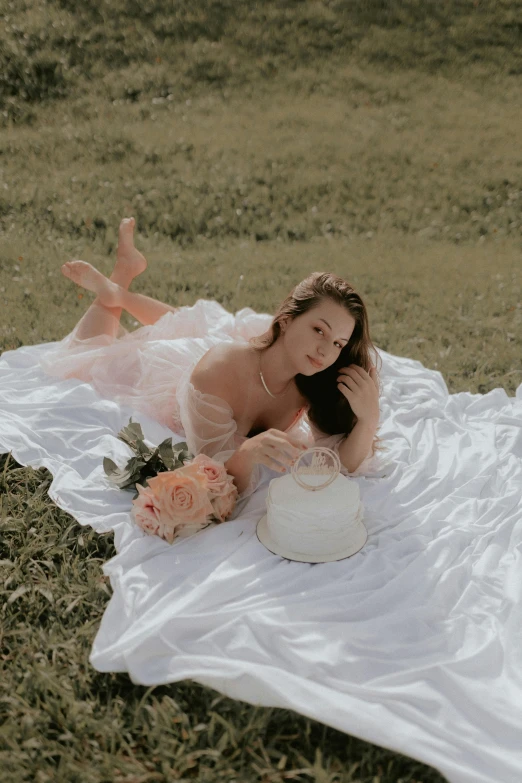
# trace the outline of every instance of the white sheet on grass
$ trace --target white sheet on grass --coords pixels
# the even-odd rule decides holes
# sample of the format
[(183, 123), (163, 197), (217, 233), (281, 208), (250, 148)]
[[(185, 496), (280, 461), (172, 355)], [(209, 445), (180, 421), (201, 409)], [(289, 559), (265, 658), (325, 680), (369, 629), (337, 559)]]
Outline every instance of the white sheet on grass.
[[(79, 380), (55, 380), (37, 370), (37, 359), (50, 345), (21, 347), (0, 357), (0, 452), (10, 451), (20, 464), (49, 468), (55, 478), (48, 493), (58, 506), (101, 533), (114, 529), (117, 554), (103, 566), (114, 591), (95, 639), (90, 660), (98, 671), (126, 671), (134, 683), (150, 685), (190, 679), (246, 702), (291, 709), (343, 731), (434, 765), (453, 783), (521, 783), (522, 768), (522, 383), (514, 399), (498, 388), (485, 395), (462, 393), (449, 395), (442, 375), (415, 361), (379, 350), (382, 360), (381, 435), (389, 449), (382, 473), (358, 477), (369, 537), (362, 551), (344, 561), (313, 565), (287, 561), (268, 552), (257, 539), (254, 527), (263, 513), (268, 480), (276, 474), (266, 469), (265, 481), (232, 520), (171, 545), (141, 532), (130, 521), (131, 494), (107, 486), (102, 466), (104, 455), (122, 463), (129, 449), (114, 437), (133, 415)], [(165, 426), (136, 413), (147, 439), (157, 444), (171, 433)]]

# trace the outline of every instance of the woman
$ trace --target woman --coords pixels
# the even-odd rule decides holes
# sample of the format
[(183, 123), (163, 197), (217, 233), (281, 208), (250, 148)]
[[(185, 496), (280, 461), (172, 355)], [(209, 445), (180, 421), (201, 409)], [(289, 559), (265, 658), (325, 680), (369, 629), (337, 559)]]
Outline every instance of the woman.
[[(377, 371), (370, 358), (371, 343), (365, 305), (349, 283), (332, 274), (315, 272), (297, 285), (281, 304), (273, 318), (245, 308), (233, 316), (216, 302), (200, 299), (194, 306), (176, 308), (128, 290), (131, 280), (146, 269), (147, 262), (133, 244), (134, 218), (121, 221), (116, 266), (109, 280), (83, 260), (64, 263), (62, 273), (98, 296), (73, 331), (40, 361), (47, 373), (91, 382), (100, 393), (151, 415), (178, 433), (183, 433), (193, 454), (202, 452), (223, 461), (243, 497), (252, 493), (259, 481), (261, 464), (283, 473), (305, 447), (316, 443), (334, 448), (341, 459), (343, 474), (353, 473), (375, 453), (379, 418), (379, 389)], [(119, 323), (123, 308), (144, 325), (130, 334)]]

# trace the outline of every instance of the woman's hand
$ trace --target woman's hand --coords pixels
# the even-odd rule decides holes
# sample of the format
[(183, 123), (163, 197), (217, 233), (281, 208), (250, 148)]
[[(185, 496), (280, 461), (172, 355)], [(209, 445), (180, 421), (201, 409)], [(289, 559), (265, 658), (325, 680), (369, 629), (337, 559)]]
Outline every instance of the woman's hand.
[(379, 421), (379, 389), (377, 372), (375, 367), (371, 368), (369, 373), (358, 365), (352, 364), (347, 367), (341, 368), (337, 379), (338, 388), (348, 401), (352, 410), (357, 417), (358, 421), (364, 421), (376, 427)]
[(283, 432), (276, 429), (270, 429), (266, 431), (247, 439), (240, 447), (240, 451), (246, 454), (253, 463), (261, 463), (272, 469), (282, 472), (287, 470), (307, 446)]

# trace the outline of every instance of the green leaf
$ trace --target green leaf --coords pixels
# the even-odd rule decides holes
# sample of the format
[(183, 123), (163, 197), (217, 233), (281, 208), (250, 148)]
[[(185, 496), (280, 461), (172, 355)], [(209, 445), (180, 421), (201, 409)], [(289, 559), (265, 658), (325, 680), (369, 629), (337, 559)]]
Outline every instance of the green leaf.
[(162, 472), (173, 470), (182, 467), (185, 462), (193, 457), (184, 441), (178, 443), (173, 448), (171, 436), (154, 448), (147, 447), (143, 441), (143, 433), (139, 422), (133, 422), (131, 418), (127, 427), (123, 428), (118, 435), (134, 452), (134, 456), (127, 461), (125, 467), (121, 468), (108, 458), (104, 458), (104, 468), (111, 482), (123, 490), (135, 490), (134, 500), (139, 494), (135, 485), (139, 483), (144, 487), (148, 486), (148, 480)]
[(126, 481), (132, 475), (133, 471), (128, 471), (122, 468), (113, 473), (109, 478), (113, 483), (119, 484), (123, 481)]
[(142, 479), (139, 474), (131, 477), (128, 481), (119, 485), (119, 488), (123, 490), (130, 489), (136, 489), (136, 484), (139, 483), (143, 486), (145, 486)]
[(132, 484), (132, 477), (133, 479), (132, 474), (122, 476), (114, 477), (109, 480), (119, 488), (123, 489)]
[(149, 447), (141, 440), (136, 440), (136, 448), (140, 455), (148, 459), (154, 450)]
[(131, 417), (129, 424), (118, 433), (117, 437), (135, 449), (138, 440), (143, 441), (144, 437), (140, 422), (133, 422)]
[(159, 447), (157, 447), (151, 455), (147, 462), (147, 469), (150, 475), (154, 475), (156, 473), (167, 469), (163, 462), (162, 458), (159, 452)]
[(141, 473), (142, 469), (147, 463), (139, 457), (134, 457), (129, 459), (124, 468), (116, 468), (110, 475), (110, 479), (113, 483), (122, 488), (129, 483), (136, 480)]
[(171, 471), (174, 467), (175, 459), (172, 444), (172, 438), (168, 438), (159, 445), (158, 450), (159, 455), (166, 467)]
[(107, 457), (103, 457), (103, 467), (107, 475), (110, 476), (116, 473), (119, 473), (120, 469), (118, 465), (114, 461)]
[(188, 446), (186, 442), (178, 442), (173, 450), (174, 459), (180, 463), (177, 467), (181, 466), (185, 462), (191, 459), (195, 456), (188, 450)]
[(132, 470), (133, 472), (147, 464), (147, 462), (140, 457), (133, 457), (127, 462), (126, 469), (128, 470)]
[(130, 432), (135, 433), (136, 438), (143, 440), (144, 436), (142, 428), (139, 422), (133, 422), (131, 417), (128, 424), (127, 429)]

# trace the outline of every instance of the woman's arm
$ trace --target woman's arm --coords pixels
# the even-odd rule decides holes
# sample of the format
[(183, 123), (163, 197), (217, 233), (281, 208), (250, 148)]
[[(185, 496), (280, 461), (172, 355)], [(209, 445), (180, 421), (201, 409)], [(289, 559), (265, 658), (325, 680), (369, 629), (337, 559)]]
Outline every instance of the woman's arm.
[(241, 446), (240, 446), (228, 460), (224, 464), (227, 473), (233, 477), (236, 486), (240, 495), (247, 487), (251, 478), (254, 462)]
[(379, 383), (376, 368), (372, 366), (369, 373), (363, 368), (354, 364), (340, 369), (337, 381), (338, 388), (348, 401), (353, 412), (357, 417), (357, 423), (339, 446), (339, 456), (344, 466), (350, 473), (355, 472), (369, 454), (379, 423)]
[(339, 445), (339, 458), (346, 469), (351, 473), (355, 472), (369, 454), (378, 426), (378, 420), (375, 424), (371, 421), (359, 420), (349, 434)]
[[(204, 441), (206, 435), (211, 442), (221, 430), (230, 436), (227, 440), (232, 441), (238, 418), (244, 401), (240, 391), (242, 386), (237, 354), (233, 346), (226, 344), (218, 344), (207, 351), (195, 367), (191, 375), (191, 382), (196, 390), (203, 393), (208, 401), (218, 402), (217, 397), (223, 404), (220, 408), (213, 406), (204, 410), (200, 408), (196, 418), (198, 443), (208, 452)], [(241, 444), (224, 463), (225, 468), (232, 478), (240, 494), (248, 487), (252, 475), (254, 462)], [(228, 450), (229, 443), (219, 445), (219, 450)], [(206, 421), (211, 416), (212, 421)]]
[(185, 423), (191, 426), (189, 443), (194, 445), (198, 453), (203, 450), (209, 457), (224, 451), (224, 466), (233, 479), (240, 494), (247, 490), (252, 479), (255, 483), (260, 464), (282, 472), (289, 469), (292, 462), (301, 452), (304, 445), (288, 434), (272, 428), (244, 440), (238, 447), (234, 440), (238, 420), (244, 420), (246, 401), (249, 397), (247, 385), (251, 381), (239, 365), (238, 354), (232, 354), (233, 347), (214, 346), (202, 358), (191, 374), (191, 381), (196, 397), (193, 404), (198, 407), (192, 418), (186, 409)]

